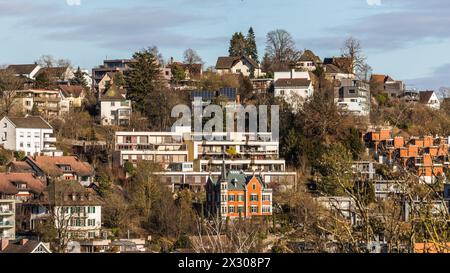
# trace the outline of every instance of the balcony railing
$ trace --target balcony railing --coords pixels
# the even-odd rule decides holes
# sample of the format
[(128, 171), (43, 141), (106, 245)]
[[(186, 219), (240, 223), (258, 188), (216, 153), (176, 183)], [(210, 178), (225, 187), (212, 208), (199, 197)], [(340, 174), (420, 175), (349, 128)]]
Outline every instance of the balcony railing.
[(13, 227), (13, 223), (9, 221), (0, 221), (0, 228), (5, 227)]

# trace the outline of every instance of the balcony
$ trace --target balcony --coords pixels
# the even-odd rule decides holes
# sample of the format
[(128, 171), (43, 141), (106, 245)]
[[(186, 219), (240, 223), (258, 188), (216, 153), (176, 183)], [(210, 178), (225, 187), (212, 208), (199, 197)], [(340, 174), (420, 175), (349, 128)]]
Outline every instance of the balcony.
[(0, 228), (12, 228), (13, 226), (13, 222), (7, 221), (0, 221)]
[(57, 141), (56, 137), (44, 137), (44, 142), (52, 142), (53, 143)]
[(4, 216), (7, 215), (13, 215), (14, 213), (15, 212), (11, 209), (0, 209), (0, 215)]

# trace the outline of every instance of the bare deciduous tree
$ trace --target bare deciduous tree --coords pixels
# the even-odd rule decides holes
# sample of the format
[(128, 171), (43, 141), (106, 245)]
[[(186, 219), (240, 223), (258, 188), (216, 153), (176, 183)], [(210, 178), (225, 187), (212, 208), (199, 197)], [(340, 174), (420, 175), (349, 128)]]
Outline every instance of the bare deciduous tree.
[(301, 54), (301, 51), (297, 50), (295, 44), (294, 40), (290, 33), (285, 30), (281, 29), (277, 29), (268, 33), (266, 39), (266, 58), (268, 58), (272, 64), (272, 69), (279, 69), (283, 66), (287, 66), (293, 62), (297, 61)]

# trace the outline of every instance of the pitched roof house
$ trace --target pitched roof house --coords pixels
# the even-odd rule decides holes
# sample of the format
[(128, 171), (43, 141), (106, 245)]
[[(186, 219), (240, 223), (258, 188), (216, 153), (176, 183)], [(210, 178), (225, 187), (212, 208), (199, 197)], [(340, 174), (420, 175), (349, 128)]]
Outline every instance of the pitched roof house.
[(215, 68), (220, 75), (227, 74), (241, 74), (244, 76), (250, 77), (252, 76), (257, 78), (264, 75), (261, 70), (260, 66), (256, 61), (249, 57), (242, 55), (244, 56), (220, 57), (218, 59)]
[(1, 243), (0, 249), (0, 253), (17, 253), (15, 254), (22, 253), (51, 253), (50, 249), (43, 243), (39, 241), (26, 239), (21, 239), (14, 241), (2, 240)]
[(315, 68), (321, 63), (321, 59), (312, 52), (311, 50), (305, 49), (305, 50), (297, 62), (297, 67), (303, 70), (309, 71), (313, 71), (317, 69)]
[(21, 64), (17, 65), (10, 65), (6, 68), (10, 70), (11, 70), (18, 76), (27, 77), (25, 78), (34, 79), (36, 77), (41, 68), (38, 64)]
[(272, 214), (272, 189), (269, 189), (267, 185), (260, 176), (255, 175), (249, 176), (241, 172), (232, 171), (226, 174), (225, 167), (222, 167), (222, 173), (219, 179), (215, 180), (209, 177), (206, 185), (207, 197), (207, 210), (213, 214), (217, 214), (224, 219), (229, 217), (231, 219), (240, 217), (249, 218), (256, 216), (264, 216)]
[(32, 173), (0, 173), (0, 196), (13, 196), (17, 199), (26, 200), (36, 195), (40, 194), (45, 187), (44, 181), (42, 181)]
[(68, 100), (71, 107), (81, 107), (83, 101), (85, 97), (85, 90), (82, 86), (72, 85), (59, 85), (63, 99)]
[(129, 124), (131, 118), (132, 112), (132, 107), (131, 100), (126, 100), (126, 89), (117, 87), (115, 84), (112, 84), (108, 90), (102, 94), (100, 99), (101, 115), (101, 119), (102, 125), (125, 125)]
[(440, 109), (440, 102), (435, 92), (433, 91), (423, 91), (419, 92), (419, 103), (422, 104), (423, 104), (433, 109)]
[(84, 186), (89, 186), (93, 181), (94, 171), (92, 167), (89, 163), (81, 161), (75, 156), (38, 156), (34, 157), (26, 157), (25, 160), (32, 168), (37, 176), (41, 177), (60, 178), (66, 180), (73, 180), (77, 181)]

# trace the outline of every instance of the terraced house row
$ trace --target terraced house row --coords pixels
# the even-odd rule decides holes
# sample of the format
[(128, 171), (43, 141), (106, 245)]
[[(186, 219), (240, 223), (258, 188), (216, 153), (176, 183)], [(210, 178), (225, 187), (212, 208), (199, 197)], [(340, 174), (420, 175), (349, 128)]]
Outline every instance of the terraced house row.
[(380, 163), (392, 165), (396, 168), (402, 168), (408, 170), (414, 170), (421, 180), (427, 183), (431, 183), (440, 177), (444, 177), (444, 171), (450, 167), (449, 152), (449, 145), (450, 137), (432, 136), (409, 137), (399, 136), (394, 136), (391, 128), (380, 128), (367, 133), (364, 138), (367, 146)]

